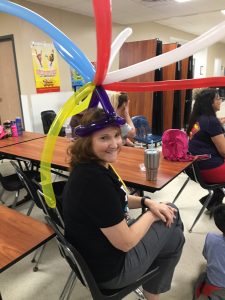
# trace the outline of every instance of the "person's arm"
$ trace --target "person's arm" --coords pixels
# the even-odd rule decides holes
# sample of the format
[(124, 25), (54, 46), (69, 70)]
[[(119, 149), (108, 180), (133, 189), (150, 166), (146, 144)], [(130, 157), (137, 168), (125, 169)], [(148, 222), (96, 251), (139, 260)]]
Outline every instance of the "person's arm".
[(225, 123), (225, 117), (220, 117), (222, 118), (218, 118), (221, 124), (224, 125)]
[(225, 157), (225, 139), (224, 134), (221, 134), (217, 135), (213, 137), (211, 137), (211, 138), (219, 153), (224, 159)]
[(123, 106), (118, 109), (117, 110), (117, 114), (125, 119), (127, 124), (130, 126), (130, 129), (128, 133), (127, 132), (127, 137), (129, 138), (133, 138), (136, 134), (136, 130), (130, 116), (129, 111), (129, 99), (127, 102), (123, 104)]
[(113, 226), (105, 228), (101, 228), (101, 230), (106, 237), (114, 247), (124, 252), (127, 252), (133, 248), (143, 237), (151, 226), (155, 221), (159, 220), (159, 218), (149, 211), (148, 211), (142, 215), (136, 222), (129, 227), (128, 226), (125, 220), (124, 220), (117, 224)]
[[(151, 199), (147, 198), (144, 197), (144, 205), (155, 215), (161, 220), (166, 223), (166, 226), (170, 227), (173, 222), (174, 218), (175, 218), (175, 214), (177, 210), (174, 208), (165, 203), (160, 202), (160, 203), (157, 202)], [(138, 208), (142, 208), (141, 200), (143, 197), (136, 196), (132, 195), (129, 195), (128, 198), (128, 204), (129, 208), (133, 209)]]
[(136, 134), (136, 130), (129, 114), (130, 113), (125, 113), (124, 116), (125, 119), (127, 124), (130, 126), (130, 129), (128, 133), (127, 132), (127, 137), (129, 138), (133, 138)]
[[(101, 228), (101, 230), (113, 246), (125, 252), (131, 250), (143, 237), (154, 222), (161, 220), (166, 223), (164, 225), (169, 227), (174, 220), (175, 216), (176, 209), (166, 204), (162, 203), (158, 203), (150, 199), (145, 198), (145, 205), (151, 209), (145, 212), (138, 220), (129, 227), (128, 226), (125, 220), (122, 221), (114, 226), (106, 228)], [(128, 199), (129, 207), (134, 208), (141, 208), (141, 197), (129, 195)]]
[(208, 233), (206, 236), (204, 245), (202, 253), (204, 258), (207, 260), (207, 256), (206, 252), (208, 251), (206, 251), (207, 245), (206, 247), (207, 241)]

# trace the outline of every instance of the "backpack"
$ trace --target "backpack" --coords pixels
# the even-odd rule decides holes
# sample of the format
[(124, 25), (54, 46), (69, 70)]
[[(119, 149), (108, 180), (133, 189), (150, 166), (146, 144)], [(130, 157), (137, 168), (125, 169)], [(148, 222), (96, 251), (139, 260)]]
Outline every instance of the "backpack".
[(177, 129), (168, 129), (163, 133), (162, 138), (162, 153), (165, 159), (172, 161), (192, 161), (195, 157), (189, 154), (188, 153), (188, 139), (187, 135), (184, 131)]
[(0, 139), (2, 139), (7, 136), (6, 131), (5, 133), (4, 128), (1, 124), (0, 126)]

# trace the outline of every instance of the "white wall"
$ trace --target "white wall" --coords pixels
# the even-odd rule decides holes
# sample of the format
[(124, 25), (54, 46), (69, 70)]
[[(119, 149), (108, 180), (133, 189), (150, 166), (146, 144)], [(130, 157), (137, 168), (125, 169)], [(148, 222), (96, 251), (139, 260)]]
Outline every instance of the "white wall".
[[(25, 95), (22, 95), (22, 100), (23, 110), (24, 116), (25, 130), (29, 131), (33, 131), (43, 133), (43, 128), (41, 118), (41, 112), (47, 110), (53, 110), (57, 113), (63, 105), (69, 98), (73, 93), (72, 91), (68, 92), (55, 93), (41, 94), (34, 94), (29, 97)], [(68, 119), (65, 123), (69, 123)]]
[(206, 77), (207, 65), (207, 57), (208, 49), (204, 49), (204, 50), (198, 52), (193, 55), (194, 63), (194, 78), (202, 78)]

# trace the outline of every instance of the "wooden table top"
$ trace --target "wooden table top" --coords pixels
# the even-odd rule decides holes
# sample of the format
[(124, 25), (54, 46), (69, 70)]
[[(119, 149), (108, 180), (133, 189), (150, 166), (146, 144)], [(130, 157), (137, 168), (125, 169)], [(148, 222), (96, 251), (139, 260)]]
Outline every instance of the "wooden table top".
[(54, 237), (55, 235), (52, 229), (48, 225), (41, 222), (14, 210), (4, 206), (0, 204), (0, 273), (2, 272), (42, 245), (46, 242)]
[(141, 170), (140, 165), (144, 163), (144, 149), (129, 147), (123, 147), (119, 155), (117, 162), (113, 164), (114, 167), (122, 179), (130, 186), (141, 189), (145, 191), (154, 192), (161, 189), (176, 177), (190, 165), (193, 163), (191, 162), (175, 162), (169, 161), (163, 158), (162, 153), (160, 153), (160, 159), (158, 172), (156, 181), (152, 181), (146, 180), (146, 172)]
[[(9, 147), (0, 148), (0, 153), (13, 156), (27, 159), (35, 161), (40, 162), (43, 148), (46, 140), (46, 136), (44, 138), (32, 140), (27, 142), (14, 145), (12, 145)], [(53, 157), (52, 165), (59, 168), (66, 169), (68, 168), (67, 159), (67, 154), (66, 156), (67, 149), (71, 142), (67, 139), (64, 137), (58, 137), (56, 142), (55, 149)]]
[(25, 131), (24, 133), (23, 131), (23, 135), (16, 137), (11, 137), (5, 138), (0, 140), (0, 148), (5, 147), (16, 144), (21, 143), (28, 141), (45, 137), (46, 135), (40, 133), (30, 132)]
[[(127, 147), (123, 147), (119, 155), (117, 162), (113, 164), (116, 170), (123, 180), (130, 186), (141, 189), (146, 191), (153, 192), (162, 188), (177, 176), (193, 162), (172, 162), (164, 159), (161, 154), (159, 169), (158, 172), (158, 176), (156, 181), (150, 181), (146, 180), (145, 172), (141, 171), (140, 165), (144, 160), (144, 150), (139, 148)], [(40, 161), (41, 155), (45, 140), (45, 138), (43, 139), (33, 140), (28, 142), (10, 146), (10, 147), (1, 148), (0, 152), (10, 155), (28, 159), (36, 161)], [(57, 140), (52, 162), (52, 166), (66, 170), (68, 169), (68, 158), (66, 152), (70, 142), (64, 137), (58, 137)]]

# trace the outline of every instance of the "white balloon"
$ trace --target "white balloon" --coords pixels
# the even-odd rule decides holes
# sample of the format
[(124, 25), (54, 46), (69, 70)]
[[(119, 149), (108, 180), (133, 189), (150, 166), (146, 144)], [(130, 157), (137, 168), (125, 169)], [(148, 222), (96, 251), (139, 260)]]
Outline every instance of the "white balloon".
[(115, 57), (119, 51), (125, 41), (132, 33), (132, 29), (128, 27), (129, 28), (126, 28), (116, 37), (111, 46), (111, 53), (108, 67), (108, 71), (109, 71), (112, 64), (115, 58)]
[(120, 81), (136, 76), (140, 75), (176, 62), (192, 55), (198, 51), (207, 47), (215, 43), (225, 36), (225, 20), (200, 36), (189, 42), (188, 42), (180, 47), (166, 53), (160, 55), (141, 62), (119, 70), (108, 73), (104, 81), (104, 84), (107, 84)]

